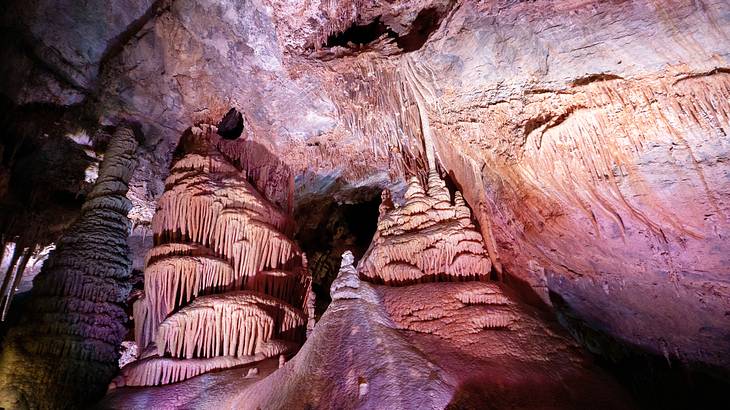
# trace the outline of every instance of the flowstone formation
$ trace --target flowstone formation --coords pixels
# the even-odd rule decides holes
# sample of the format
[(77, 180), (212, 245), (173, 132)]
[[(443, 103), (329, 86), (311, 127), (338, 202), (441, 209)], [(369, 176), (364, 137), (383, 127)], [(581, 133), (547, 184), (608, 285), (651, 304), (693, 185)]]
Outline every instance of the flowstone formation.
[(98, 399), (116, 372), (119, 358), (118, 347), (127, 331), (125, 307), (130, 289), (131, 262), (126, 241), (131, 224), (127, 216), (132, 204), (126, 197), (129, 181), (136, 165), (135, 152), (138, 145), (132, 130), (121, 127), (114, 133), (100, 168), (98, 179), (82, 207), (81, 215), (60, 239), (34, 282), (31, 296), (19, 325), (11, 329), (5, 342), (0, 361), (0, 407), (9, 408), (55, 409), (84, 407)]
[[(456, 192), (453, 203), (444, 182), (432, 171), (426, 193), (416, 179), (411, 180), (404, 206), (395, 206), (386, 190), (383, 195), (379, 232), (357, 269), (351, 251), (343, 254), (340, 270), (330, 289), (332, 301), (297, 354), (289, 360), (256, 350), (256, 357), (245, 355), (225, 360), (233, 368), (205, 374), (165, 386), (113, 390), (102, 403), (102, 407), (136, 409), (155, 407), (270, 409), (343, 409), (396, 408), (400, 409), (483, 408), (486, 401), (498, 408), (535, 408), (546, 403), (554, 408), (631, 408), (631, 402), (613, 381), (594, 367), (562, 332), (533, 309), (519, 303), (501, 283), (488, 281), (490, 265), (481, 237), (471, 222), (469, 209)], [(247, 304), (254, 294), (240, 291), (199, 297), (164, 320), (157, 331), (157, 362), (161, 367), (183, 362), (195, 367), (207, 363), (204, 358), (174, 359), (175, 351), (189, 355), (199, 349), (196, 339), (181, 333), (192, 321), (196, 330), (200, 321), (216, 321), (216, 315), (200, 317), (193, 310), (204, 309), (219, 301), (202, 302), (208, 298), (226, 298), (226, 309), (234, 309), (233, 302)], [(233, 351), (225, 335), (215, 346)], [(401, 270), (387, 267), (409, 265), (410, 276), (400, 275)], [(225, 326), (207, 325), (211, 335)], [(367, 283), (378, 280), (394, 286)], [(174, 168), (170, 179), (178, 181)], [(148, 258), (158, 257), (154, 248)], [(379, 272), (391, 272), (389, 276), (378, 276)], [(524, 395), (526, 387), (535, 394)], [(164, 350), (170, 357), (158, 357)]]
[[(490, 281), (492, 265), (483, 239), (472, 221), (471, 212), (459, 191), (454, 192), (453, 199), (437, 172), (433, 169), (428, 175), (426, 192), (416, 177), (411, 178), (402, 207), (393, 204), (388, 193), (384, 192), (378, 229), (370, 249), (357, 267), (362, 278), (387, 285), (375, 287), (376, 295), (394, 328), (400, 330), (412, 348), (425, 356), (446, 380), (454, 384), (454, 392), (449, 397), (449, 408), (483, 408), (486, 399), (495, 408), (533, 408), (546, 405), (558, 408), (631, 408), (631, 402), (618, 386), (580, 354), (575, 344), (544, 313), (521, 303), (501, 282)], [(526, 385), (530, 385), (531, 395), (523, 394)]]
[(142, 353), (139, 359), (124, 367), (111, 386), (149, 386), (178, 382), (212, 370), (228, 368), (291, 353), (303, 341), (313, 306), (311, 283), (303, 253), (289, 238), (292, 227), (290, 216), (279, 209), (263, 196), (247, 178), (247, 171), (239, 169), (215, 147), (214, 126), (193, 127), (182, 138), (181, 147), (185, 154), (174, 163), (152, 224), (156, 245), (148, 252), (144, 277), (144, 295), (134, 303), (135, 339)]
[(438, 409), (446, 407), (455, 389), (453, 378), (411, 345), (389, 317), (380, 297), (373, 286), (361, 280), (355, 268), (353, 255), (348, 251), (343, 256), (340, 270), (331, 287), (332, 302), (304, 346), (292, 360), (268, 377), (243, 389), (231, 402), (231, 407), (250, 409), (262, 408), (302, 409), (309, 408), (332, 409), (377, 408), (410, 409)]
[(381, 206), (377, 232), (369, 249), (359, 267), (361, 274), (374, 282), (390, 285), (401, 285), (437, 281), (453, 281), (489, 279), (491, 264), (480, 233), (476, 229), (471, 219), (471, 213), (460, 192), (456, 191), (453, 205), (445, 182), (433, 170), (428, 177), (428, 192), (424, 191), (417, 177), (411, 177), (405, 196), (405, 205), (397, 207), (385, 196)]
[[(267, 377), (248, 377), (237, 392), (219, 398), (217, 403), (233, 408), (342, 409), (379, 408), (419, 409), (426, 408), (484, 408), (487, 401), (492, 408), (535, 408), (541, 406), (570, 409), (595, 408), (632, 408), (631, 401), (617, 385), (582, 356), (574, 342), (562, 335), (559, 329), (532, 309), (519, 303), (499, 282), (487, 282), (490, 266), (481, 237), (470, 221), (469, 209), (457, 193), (452, 204), (450, 194), (436, 172), (430, 172), (427, 194), (416, 179), (411, 180), (404, 206), (393, 205), (387, 190), (383, 195), (379, 230), (369, 251), (356, 270), (351, 252), (343, 254), (340, 271), (331, 288), (332, 302), (303, 347), (293, 359)], [(365, 280), (384, 282), (392, 286), (373, 285)], [(182, 390), (202, 387), (192, 383)], [(471, 263), (461, 265), (460, 258), (467, 258)], [(167, 394), (164, 399), (169, 403), (174, 394)], [(523, 394), (528, 385), (532, 395)]]

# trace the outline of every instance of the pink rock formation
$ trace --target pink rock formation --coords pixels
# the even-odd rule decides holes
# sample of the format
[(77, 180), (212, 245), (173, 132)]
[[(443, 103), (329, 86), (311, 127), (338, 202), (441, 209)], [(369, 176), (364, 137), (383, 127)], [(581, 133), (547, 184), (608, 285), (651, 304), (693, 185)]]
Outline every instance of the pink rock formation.
[(478, 282), (431, 283), (402, 287), (376, 287), (389, 316), (411, 345), (439, 366), (444, 375), (448, 375), (457, 388), (450, 400), (450, 408), (480, 409), (488, 399), (492, 408), (539, 408), (544, 406), (563, 409), (606, 408), (633, 408), (632, 399), (606, 374), (597, 368), (564, 331), (541, 312), (516, 301), (503, 284)]
[(471, 214), (459, 192), (455, 196), (455, 204), (451, 205), (451, 197), (443, 181), (434, 170), (428, 176), (428, 193), (424, 192), (417, 177), (411, 178), (405, 194), (405, 205), (396, 208), (382, 207), (377, 232), (369, 249), (359, 267), (361, 274), (378, 283), (403, 285), (429, 281), (470, 280), (489, 279), (491, 264), (481, 236), (471, 220)]
[[(577, 346), (537, 312), (515, 302), (499, 284), (474, 281), (487, 278), (490, 266), (480, 235), (470, 221), (470, 213), (457, 192), (454, 206), (443, 182), (434, 172), (430, 174), (428, 196), (416, 178), (411, 180), (403, 207), (384, 201), (377, 236), (357, 271), (351, 251), (343, 254), (339, 275), (331, 285), (331, 304), (300, 351), (292, 359), (263, 362), (246, 372), (247, 382), (239, 385), (239, 389), (222, 391), (220, 387), (243, 374), (232, 369), (215, 379), (194, 378), (155, 394), (155, 405), (171, 406), (180, 390), (195, 391), (209, 390), (221, 393), (207, 395), (195, 394), (183, 405), (241, 408), (403, 408), (479, 408), (487, 397), (502, 408), (527, 408), (547, 404), (559, 408), (584, 408), (598, 400), (602, 408), (631, 408), (631, 402), (621, 390), (576, 350)], [(224, 315), (228, 321), (241, 320), (234, 311), (238, 306), (220, 308), (220, 304), (199, 304), (201, 297), (163, 322), (157, 344), (159, 349), (190, 358), (196, 349), (208, 357), (234, 348), (238, 326), (222, 326), (232, 337), (221, 337), (215, 329), (200, 332), (198, 328), (216, 320), (216, 315)], [(238, 315), (256, 322), (257, 336), (266, 338), (274, 321), (263, 312), (246, 309)], [(112, 407), (124, 402), (140, 406), (150, 391), (112, 393), (103, 404)], [(464, 255), (482, 262), (468, 265), (470, 275), (460, 268), (458, 255)], [(237, 347), (250, 356), (254, 352), (252, 339), (242, 339)], [(375, 286), (362, 281), (361, 277), (404, 286)], [(190, 324), (172, 323), (172, 334), (163, 328), (169, 323), (182, 320)], [(569, 393), (564, 395), (565, 381), (572, 381)], [(405, 264), (413, 274), (406, 277), (401, 269)], [(531, 395), (523, 394), (526, 384), (535, 392)], [(436, 278), (444, 282), (419, 284)], [(241, 297), (237, 294), (225, 294), (233, 300)], [(198, 335), (213, 341), (206, 344)]]
[[(15, 104), (9, 116), (27, 110), (34, 123), (56, 110), (71, 118), (64, 131), (77, 132), (79, 113), (99, 130), (126, 117), (140, 122), (148, 137), (131, 185), (138, 261), (147, 249), (151, 220), (178, 136), (193, 121), (217, 119), (233, 106), (240, 108), (246, 126), (241, 140), (214, 143), (266, 199), (288, 212), (292, 204), (291, 168), (298, 178), (298, 190), (323, 194), (322, 186), (390, 188), (398, 201), (405, 175), (423, 175), (434, 168), (449, 176), (471, 207), (485, 252), (472, 247), (472, 232), (436, 205), (443, 192), (428, 193), (379, 230), (376, 246), (360, 266), (363, 279), (396, 285), (473, 278), (492, 270), (509, 285), (519, 284), (579, 323), (572, 330), (585, 328), (615, 340), (596, 350), (609, 356), (615, 343), (664, 357), (674, 370), (685, 365), (730, 374), (730, 288), (728, 281), (730, 219), (729, 148), (726, 137), (730, 128), (730, 2), (723, 0), (612, 1), (590, 0), (391, 0), (255, 1), (142, 0), (86, 1), (10, 0), (0, 23), (6, 41), (0, 47), (5, 64), (0, 70), (0, 104)], [(186, 234), (202, 237), (197, 250), (162, 248), (150, 262), (151, 282), (161, 289), (184, 280), (180, 294), (160, 290), (161, 300), (138, 306), (137, 316), (156, 316), (137, 336), (151, 340), (168, 314), (230, 281), (285, 298), (298, 298), (297, 271), (284, 267), (258, 269), (287, 252), (284, 238), (261, 254), (254, 246), (211, 236), (216, 227), (192, 226), (188, 220), (227, 212), (180, 191), (181, 204), (169, 204), (169, 223), (180, 228), (161, 241), (189, 245)], [(54, 139), (55, 120), (36, 129), (25, 144), (0, 144), (0, 195), (9, 192), (21, 171), (3, 161), (19, 147), (48, 147)], [(250, 226), (246, 216), (233, 212), (230, 225)], [(450, 297), (441, 299), (455, 316), (463, 308)], [(207, 271), (198, 283), (189, 272), (193, 263)], [(255, 260), (233, 260), (229, 253), (256, 253)], [(358, 384), (366, 397), (377, 390), (368, 380)], [(14, 281), (10, 273), (0, 291), (6, 299)], [(466, 248), (466, 264), (452, 259)], [(58, 104), (45, 111), (31, 103)], [(267, 228), (255, 229), (260, 234), (278, 236)], [(54, 210), (43, 221), (61, 219)], [(68, 174), (52, 166), (47, 174)], [(279, 162), (272, 161), (264, 152), (274, 152)], [(585, 341), (591, 348), (600, 337)], [(508, 323), (511, 330), (525, 320)]]
[[(144, 357), (124, 367), (112, 386), (171, 384), (211, 370), (237, 366), (289, 352), (296, 343), (304, 339), (311, 298), (311, 283), (301, 251), (286, 235), (291, 226), (290, 217), (268, 201), (247, 178), (267, 186), (269, 173), (257, 174), (263, 181), (240, 170), (213, 145), (217, 141), (212, 126), (192, 129), (183, 136), (182, 147), (186, 152), (173, 165), (152, 224), (156, 246), (149, 251), (146, 260), (144, 295), (134, 303), (135, 337)], [(227, 151), (242, 155), (242, 151), (228, 147)]]
[[(244, 7), (232, 0), (219, 2), (117, 0), (108, 4), (109, 13), (91, 20), (82, 16), (98, 2), (74, 5), (72, 0), (23, 2), (12, 0), (7, 25), (36, 40), (33, 48), (20, 41), (3, 45), (9, 58), (6, 94), (17, 104), (33, 102), (83, 103), (104, 125), (124, 117), (137, 118), (154, 137), (154, 148), (140, 156), (147, 165), (138, 171), (134, 198), (141, 226), (149, 222), (171, 151), (190, 119), (220, 118), (233, 105), (246, 106), (244, 137), (275, 153), (286, 166), (324, 180), (340, 176), (345, 184), (387, 186), (426, 169), (423, 120), (427, 119), (434, 160), (453, 177), (473, 210), (495, 267), (527, 283), (548, 302), (550, 293), (563, 299), (588, 325), (653, 352), (730, 369), (725, 341), (728, 288), (723, 279), (728, 229), (726, 175), (728, 151), (723, 139), (727, 129), (728, 3), (723, 0), (628, 2), (562, 0), (462, 2), (436, 0), (360, 1), (343, 0), (302, 2), (267, 0)], [(404, 39), (425, 27), (414, 24), (430, 11), (436, 24), (418, 49), (404, 47)], [(389, 29), (364, 42), (344, 35), (350, 27), (365, 27), (378, 21)], [(658, 300), (678, 299), (677, 307), (642, 301), (647, 294)], [(270, 166), (265, 172), (273, 182), (283, 167)], [(252, 153), (248, 169), (259, 169)], [(286, 197), (285, 185), (271, 183), (275, 187)], [(83, 93), (91, 88), (98, 90), (90, 99)]]

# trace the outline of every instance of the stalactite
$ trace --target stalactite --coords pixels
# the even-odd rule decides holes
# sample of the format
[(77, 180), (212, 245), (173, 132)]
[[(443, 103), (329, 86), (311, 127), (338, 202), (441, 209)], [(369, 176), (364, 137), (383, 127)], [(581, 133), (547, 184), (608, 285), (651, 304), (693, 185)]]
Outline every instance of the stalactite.
[(140, 332), (140, 337), (137, 341), (140, 346), (144, 346), (154, 338), (155, 331), (161, 322), (173, 311), (192, 300), (203, 292), (218, 289), (231, 289), (235, 281), (234, 271), (228, 263), (222, 260), (211, 257), (197, 256), (176, 256), (172, 255), (163, 259), (159, 259), (147, 266), (145, 273), (145, 296), (139, 303), (145, 303), (144, 307), (136, 305), (135, 309), (139, 309), (140, 320), (144, 317), (145, 327)]
[(296, 341), (301, 338), (306, 319), (302, 313), (274, 298), (246, 291), (200, 297), (165, 320), (160, 326), (156, 344), (160, 356), (167, 354), (180, 358), (253, 355), (258, 352), (259, 346), (273, 338)]
[[(82, 207), (81, 215), (62, 236), (37, 277), (24, 316), (18, 326), (9, 331), (0, 361), (0, 406), (7, 408), (57, 408), (80, 407), (100, 396), (115, 373), (119, 357), (118, 348), (126, 331), (124, 324), (128, 320), (123, 308), (130, 289), (131, 262), (126, 241), (130, 225), (127, 214), (132, 205), (125, 196), (136, 161), (134, 154), (137, 144), (133, 131), (120, 127), (113, 135), (99, 171), (99, 177)], [(38, 382), (43, 382), (43, 389), (36, 388)]]
[(289, 353), (296, 347), (295, 343), (278, 340), (270, 340), (259, 345), (259, 351), (253, 355), (233, 356), (219, 356), (208, 358), (200, 358), (184, 359), (151, 355), (140, 359), (123, 368), (120, 375), (112, 381), (110, 388), (116, 388), (126, 386), (150, 386), (167, 384), (185, 380), (210, 371), (235, 367), (257, 362), (267, 358)]
[[(152, 223), (156, 246), (149, 251), (146, 260), (144, 294), (134, 305), (135, 338), (140, 349), (147, 352), (145, 356), (125, 366), (116, 385), (151, 385), (172, 383), (212, 370), (241, 365), (253, 358), (273, 357), (285, 351), (276, 347), (285, 342), (301, 342), (313, 311), (310, 307), (311, 281), (303, 253), (285, 234), (291, 227), (290, 217), (265, 198), (250, 181), (259, 182), (275, 191), (271, 183), (278, 177), (266, 174), (265, 167), (254, 170), (239, 169), (236, 165), (253, 163), (247, 151), (236, 148), (235, 142), (223, 142), (216, 136), (213, 127), (204, 125), (187, 131), (180, 142), (186, 153), (174, 163)], [(273, 167), (279, 177), (289, 172)], [(226, 156), (218, 150), (225, 147)]]

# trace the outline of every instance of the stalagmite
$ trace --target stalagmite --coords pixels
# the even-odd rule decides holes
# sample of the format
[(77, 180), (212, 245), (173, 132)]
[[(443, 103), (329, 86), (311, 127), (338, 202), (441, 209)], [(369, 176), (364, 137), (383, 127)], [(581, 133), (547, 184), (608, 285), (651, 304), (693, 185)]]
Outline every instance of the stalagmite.
[(378, 226), (378, 230), (371, 246), (358, 267), (363, 276), (377, 282), (393, 285), (403, 285), (435, 281), (456, 281), (489, 279), (491, 264), (481, 236), (471, 221), (470, 212), (460, 192), (456, 191), (454, 205), (444, 182), (433, 169), (428, 176), (428, 194), (415, 176), (410, 179), (405, 195), (405, 204), (398, 208), (382, 208)]
[[(81, 407), (99, 398), (116, 371), (119, 357), (118, 348), (126, 332), (125, 325), (127, 318), (124, 307), (130, 288), (129, 280), (131, 269), (127, 240), (130, 224), (127, 213), (132, 207), (126, 196), (129, 180), (136, 165), (135, 153), (137, 142), (132, 130), (120, 127), (114, 134), (110, 142), (96, 182), (82, 207), (82, 214), (63, 235), (35, 280), (30, 300), (20, 324), (8, 333), (0, 362), (0, 408), (54, 408)], [(43, 382), (43, 389), (36, 388), (39, 381)]]
[[(310, 276), (307, 270), (304, 255), (287, 236), (291, 226), (290, 216), (276, 207), (256, 188), (258, 181), (246, 170), (233, 165), (243, 154), (227, 143), (225, 151), (239, 157), (232, 161), (215, 147), (217, 139), (214, 127), (205, 125), (188, 130), (180, 141), (185, 154), (174, 163), (152, 224), (155, 242), (146, 259), (144, 294), (134, 305), (135, 339), (145, 353), (142, 358), (125, 366), (114, 386), (171, 384), (212, 370), (232, 367), (289, 352), (291, 344), (302, 342), (313, 316), (313, 301)], [(271, 174), (263, 173), (260, 178), (271, 178)], [(268, 187), (269, 180), (261, 182)]]

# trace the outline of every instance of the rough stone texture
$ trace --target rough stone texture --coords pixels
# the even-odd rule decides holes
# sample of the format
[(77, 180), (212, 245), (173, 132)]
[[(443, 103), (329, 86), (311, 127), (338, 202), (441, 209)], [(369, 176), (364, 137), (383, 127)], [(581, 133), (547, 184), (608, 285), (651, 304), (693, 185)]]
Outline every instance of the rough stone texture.
[(398, 408), (407, 409), (444, 408), (453, 394), (453, 383), (446, 374), (428, 358), (412, 347), (398, 331), (384, 309), (382, 301), (372, 286), (359, 280), (351, 252), (343, 254), (341, 270), (331, 289), (332, 303), (299, 353), (280, 370), (240, 393), (232, 402), (233, 407), (258, 408)]
[(456, 390), (447, 408), (462, 409), (481, 409), (487, 401), (491, 409), (522, 409), (539, 408), (574, 409), (596, 408), (603, 409), (633, 408), (632, 400), (608, 375), (594, 365), (581, 351), (574, 341), (567, 338), (562, 330), (538, 311), (515, 301), (502, 285), (495, 283), (466, 282), (462, 283), (434, 283), (395, 288), (383, 287), (376, 288), (389, 315), (411, 344), (437, 365), (455, 382)]
[(613, 381), (590, 364), (573, 342), (563, 336), (555, 324), (548, 324), (533, 310), (517, 304), (496, 283), (435, 283), (393, 288), (372, 285), (359, 279), (352, 253), (345, 252), (340, 272), (331, 289), (332, 302), (299, 353), (277, 370), (272, 361), (261, 361), (247, 366), (152, 389), (120, 389), (109, 394), (102, 403), (103, 408), (136, 409), (151, 405), (204, 408), (343, 409), (396, 408), (400, 409), (483, 408), (486, 399), (492, 408), (529, 409), (537, 406), (566, 409), (593, 407), (601, 409), (632, 408), (631, 400)]
[(311, 281), (303, 254), (285, 234), (291, 230), (290, 216), (272, 204), (254, 187), (265, 183), (271, 175), (238, 168), (232, 163), (246, 163), (245, 150), (234, 149), (235, 145), (220, 145), (226, 153), (238, 153), (239, 157), (227, 158), (214, 146), (220, 139), (214, 126), (204, 125), (186, 131), (181, 143), (179, 156), (174, 163), (152, 224), (156, 244), (147, 254), (144, 276), (144, 291), (134, 303), (135, 340), (141, 353), (139, 360), (126, 365), (111, 386), (146, 386), (175, 383), (214, 370), (233, 367), (286, 353), (306, 335), (308, 301), (311, 297)]
[[(433, 81), (437, 98), (430, 98), (437, 149), (446, 167), (465, 189), (465, 196), (483, 227), (490, 229), (506, 271), (527, 281), (546, 298), (549, 291), (558, 295), (591, 326), (665, 356), (730, 368), (727, 269), (728, 198), (727, 169), (728, 88), (727, 31), (730, 10), (726, 2), (670, 2), (644, 6), (633, 2), (565, 5), (540, 10), (523, 4), (509, 13), (500, 13), (495, 25), (475, 23), (469, 6), (451, 20), (450, 30), (477, 25), (484, 28), (468, 35), (488, 41), (483, 54), (466, 53), (467, 47), (444, 36), (433, 43), (441, 55), (452, 55), (450, 60), (434, 58), (427, 71), (442, 73), (444, 81)], [(455, 92), (485, 76), (493, 86), (480, 86), (477, 93)], [(509, 28), (511, 35), (502, 54), (486, 50), (500, 50), (499, 33)], [(520, 67), (510, 79), (500, 82), (494, 76), (512, 67)], [(510, 56), (510, 50), (531, 50)], [(572, 29), (575, 22), (586, 31)]]
[(30, 301), (19, 326), (12, 328), (5, 341), (0, 359), (0, 407), (7, 408), (55, 409), (84, 407), (99, 399), (117, 370), (119, 355), (118, 347), (126, 333), (125, 304), (130, 290), (129, 279), (132, 267), (126, 242), (130, 224), (127, 214), (132, 205), (125, 196), (135, 164), (134, 154), (137, 147), (135, 136), (130, 129), (122, 128), (116, 131), (101, 165), (97, 181), (82, 208), (82, 214), (62, 237), (34, 282)]
[[(273, 371), (270, 362), (258, 361), (255, 377), (236, 391), (224, 390), (225, 394), (201, 394), (200, 391), (219, 391), (227, 379), (230, 384), (239, 372), (227, 372), (226, 379), (194, 378), (185, 387), (196, 392), (176, 401), (184, 407), (277, 408), (297, 409), (318, 408), (480, 408), (486, 400), (498, 408), (532, 408), (539, 406), (562, 408), (631, 408), (632, 403), (618, 386), (590, 363), (573, 342), (561, 335), (562, 331), (535, 310), (519, 304), (503, 290), (503, 285), (475, 281), (486, 278), (490, 268), (482, 239), (471, 224), (469, 212), (457, 190), (454, 206), (444, 183), (435, 172), (430, 172), (426, 193), (416, 178), (411, 179), (402, 207), (394, 204), (385, 193), (376, 238), (356, 270), (352, 251), (343, 253), (339, 272), (330, 289), (332, 302), (300, 351), (287, 363), (281, 358), (279, 370)], [(103, 403), (110, 407), (138, 408), (146, 395), (154, 395), (157, 405), (169, 406), (178, 391), (174, 386), (161, 386), (160, 392), (125, 390), (111, 394)], [(199, 299), (163, 321), (160, 332), (165, 334), (165, 323), (183, 314), (190, 317), (186, 311), (195, 306)], [(360, 275), (399, 287), (376, 287), (361, 280)], [(461, 265), (458, 260), (464, 257), (485, 261)], [(439, 283), (413, 284), (413, 282), (444, 281)]]
[[(728, 259), (728, 91), (730, 5), (724, 0), (617, 1), (563, 0), (461, 2), (421, 1), (180, 1), (158, 3), (157, 14), (129, 37), (122, 48), (103, 59), (95, 95), (84, 102), (102, 124), (113, 124), (121, 118), (136, 118), (145, 130), (150, 168), (142, 171), (135, 209), (150, 209), (180, 133), (197, 119), (217, 120), (232, 106), (242, 110), (247, 126), (242, 137), (273, 151), (300, 176), (299, 192), (305, 192), (304, 181), (317, 188), (338, 177), (343, 185), (394, 185), (413, 173), (423, 177), (426, 161), (419, 118), (428, 117), (438, 162), (464, 194), (489, 245), (492, 262), (514, 280), (528, 283), (545, 301), (560, 299), (586, 323), (623, 341), (668, 357), (730, 369)], [(399, 35), (407, 35), (421, 10), (431, 7), (443, 14), (438, 27), (420, 49), (405, 53), (390, 36), (363, 46), (326, 47), (330, 35), (380, 18)], [(66, 63), (39, 63), (13, 48), (6, 70), (68, 72)], [(82, 100), (77, 88), (48, 80), (37, 94), (64, 105)], [(90, 40), (67, 34), (94, 24), (52, 25), (53, 39), (80, 47)], [(4, 87), (4, 93), (20, 103), (33, 99)], [(140, 212), (139, 227), (149, 222), (149, 213)], [(74, 71), (86, 72), (86, 62), (72, 64)]]
[(19, 103), (52, 103), (66, 105), (79, 103), (96, 88), (99, 69), (102, 61), (117, 52), (137, 26), (142, 24), (152, 16), (153, 0), (130, 0), (109, 2), (101, 0), (74, 1), (36, 0), (24, 1), (10, 0), (4, 6), (5, 10), (0, 18), (0, 32), (11, 41), (3, 42), (0, 52), (11, 58), (16, 64), (3, 65), (2, 85), (5, 93)]

